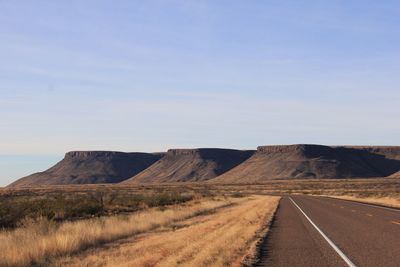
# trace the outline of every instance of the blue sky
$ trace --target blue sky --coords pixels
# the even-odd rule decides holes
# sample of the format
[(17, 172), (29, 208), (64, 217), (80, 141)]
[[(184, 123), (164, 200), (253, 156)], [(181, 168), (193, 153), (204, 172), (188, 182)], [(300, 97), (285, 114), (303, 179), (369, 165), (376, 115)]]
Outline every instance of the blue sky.
[(400, 88), (400, 1), (339, 1), (223, 1), (168, 1), (22, 1), (0, 0), (0, 186), (29, 173), (43, 170), (61, 158), (66, 151), (77, 150), (161, 151), (174, 147), (217, 147), (250, 148), (265, 144), (314, 143), (331, 144), (400, 145)]

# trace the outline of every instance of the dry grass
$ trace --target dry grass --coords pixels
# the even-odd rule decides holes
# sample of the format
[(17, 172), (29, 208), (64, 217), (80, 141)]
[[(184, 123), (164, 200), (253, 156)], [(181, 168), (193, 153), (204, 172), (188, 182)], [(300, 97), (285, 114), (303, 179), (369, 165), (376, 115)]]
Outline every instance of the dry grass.
[(216, 213), (210, 215), (200, 216), (183, 221), (174, 227), (161, 232), (154, 232), (108, 244), (100, 248), (89, 250), (80, 255), (64, 258), (55, 264), (59, 266), (185, 266), (240, 266), (246, 255), (251, 254), (260, 235), (266, 223), (271, 219), (279, 201), (279, 197), (257, 196), (248, 199), (234, 206), (220, 210)]
[(348, 195), (338, 196), (331, 195), (328, 197), (332, 197), (341, 199), (357, 201), (374, 204), (382, 205), (392, 207), (400, 208), (400, 198), (390, 197), (366, 197), (352, 196)]
[(238, 199), (221, 199), (217, 200), (192, 201), (184, 204), (172, 206), (162, 210), (158, 208), (154, 208), (128, 215), (89, 219), (73, 222), (66, 222), (59, 224), (52, 223), (44, 219), (32, 222), (14, 230), (6, 230), (0, 231), (0, 266), (25, 266), (35, 264), (41, 264), (50, 258), (68, 254), (79, 251), (92, 246), (130, 236), (152, 230), (158, 227), (163, 226), (221, 207), (229, 205), (234, 201), (237, 202), (243, 201)]

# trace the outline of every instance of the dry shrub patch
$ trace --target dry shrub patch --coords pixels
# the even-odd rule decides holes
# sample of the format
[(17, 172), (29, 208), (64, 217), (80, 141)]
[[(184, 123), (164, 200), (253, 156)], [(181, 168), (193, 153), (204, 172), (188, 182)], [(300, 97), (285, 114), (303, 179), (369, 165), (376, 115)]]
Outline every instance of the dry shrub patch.
[(105, 190), (98, 190), (91, 192), (82, 193), (70, 192), (72, 193), (64, 192), (59, 194), (53, 193), (45, 194), (40, 196), (30, 195), (0, 195), (0, 228), (9, 228), (16, 227), (19, 223), (27, 218), (33, 219), (38, 218), (44, 218), (57, 221), (82, 219), (97, 216), (114, 215), (120, 213), (137, 211), (149, 207), (156, 207), (177, 204), (192, 200), (194, 198), (194, 194), (190, 192), (157, 192), (135, 193), (124, 192)]

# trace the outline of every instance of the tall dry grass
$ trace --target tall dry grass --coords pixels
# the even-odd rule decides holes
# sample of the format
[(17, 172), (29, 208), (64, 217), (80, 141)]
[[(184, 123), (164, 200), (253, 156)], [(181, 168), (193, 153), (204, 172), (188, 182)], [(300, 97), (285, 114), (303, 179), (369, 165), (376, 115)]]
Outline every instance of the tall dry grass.
[(265, 223), (271, 219), (279, 201), (278, 197), (259, 196), (228, 208), (219, 210), (217, 213), (205, 216), (201, 216), (183, 221), (180, 225), (181, 229), (171, 229), (167, 231), (147, 234), (119, 242), (112, 243), (103, 248), (94, 249), (73, 257), (65, 258), (57, 262), (56, 266), (179, 266), (240, 266), (246, 255), (254, 249), (253, 245), (259, 237), (258, 233), (265, 227)]
[(194, 202), (173, 206), (163, 210), (155, 208), (125, 216), (118, 216), (99, 218), (56, 224), (43, 219), (34, 221), (14, 230), (6, 230), (0, 231), (0, 266), (25, 266), (42, 263), (50, 257), (55, 257), (76, 252), (91, 246), (141, 233), (185, 219), (199, 214), (206, 211), (229, 205), (234, 201), (241, 202), (237, 200), (219, 199), (221, 200), (206, 200)]

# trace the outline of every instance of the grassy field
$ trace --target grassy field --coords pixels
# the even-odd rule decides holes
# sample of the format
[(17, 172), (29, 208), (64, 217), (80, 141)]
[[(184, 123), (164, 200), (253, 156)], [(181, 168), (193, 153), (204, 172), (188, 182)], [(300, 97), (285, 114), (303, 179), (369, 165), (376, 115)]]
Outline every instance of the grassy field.
[(212, 191), (222, 191), (226, 193), (242, 193), (280, 195), (296, 194), (331, 195), (349, 195), (369, 197), (381, 196), (400, 197), (400, 179), (388, 178), (378, 178), (376, 179), (323, 179), (293, 180), (273, 180), (258, 184), (251, 184), (237, 185), (233, 184), (217, 185), (208, 188)]
[(243, 200), (236, 198), (202, 198), (204, 199), (191, 201), (181, 204), (174, 205), (163, 208), (151, 208), (128, 215), (119, 215), (89, 219), (85, 219), (72, 222), (55, 223), (45, 218), (40, 218), (32, 220), (26, 220), (26, 223), (16, 229), (10, 230), (4, 230), (0, 232), (0, 266), (25, 266), (33, 264), (43, 264), (52, 257), (64, 255), (80, 251), (90, 247), (146, 232), (178, 222), (182, 220), (203, 214), (212, 212), (220, 208), (232, 205)]
[(256, 243), (265, 233), (268, 228), (266, 227), (278, 205), (279, 197), (257, 196), (242, 198), (233, 205), (229, 207), (221, 209), (214, 213), (190, 218), (166, 227), (161, 231), (152, 232), (111, 243), (105, 245), (74, 256), (65, 257), (52, 263), (57, 266), (241, 266), (245, 261), (249, 261), (255, 253)]
[(43, 217), (56, 222), (106, 216), (129, 213), (152, 207), (162, 206), (187, 202), (199, 196), (203, 197), (217, 195), (244, 195), (255, 194), (278, 195), (300, 194), (323, 195), (362, 199), (366, 201), (374, 201), (378, 203), (397, 206), (400, 199), (400, 179), (384, 179), (379, 179), (294, 180), (274, 180), (259, 184), (253, 184), (237, 185), (233, 184), (219, 185), (213, 185), (205, 183), (167, 184), (158, 185), (140, 186), (99, 185), (51, 186), (47, 187), (15, 189), (0, 189), (0, 227), (11, 228), (17, 227), (27, 218), (33, 219)]
[(156, 207), (182, 203), (192, 200), (196, 197), (202, 197), (211, 195), (206, 192), (175, 188), (172, 190), (165, 189), (129, 188), (115, 188), (111, 186), (70, 186), (68, 187), (48, 187), (31, 189), (15, 190), (0, 190), (0, 228), (12, 228), (18, 226), (27, 219), (44, 218), (53, 221), (73, 220), (135, 212), (150, 207)]
[[(32, 219), (26, 219), (18, 228), (0, 230), (0, 266), (26, 266), (30, 265), (45, 266), (63, 266), (67, 265), (78, 266), (112, 266), (116, 265), (129, 266), (150, 266), (162, 260), (162, 266), (178, 266), (185, 262), (189, 266), (222, 266), (233, 263), (239, 264), (246, 259), (251, 258), (246, 256), (253, 255), (256, 242), (265, 234), (266, 226), (277, 206), (279, 198), (264, 196), (240, 197), (221, 197), (202, 197), (178, 204), (160, 207), (147, 208), (130, 214), (118, 215), (72, 221), (56, 222), (43, 217)], [(121, 242), (129, 245), (120, 246)]]

